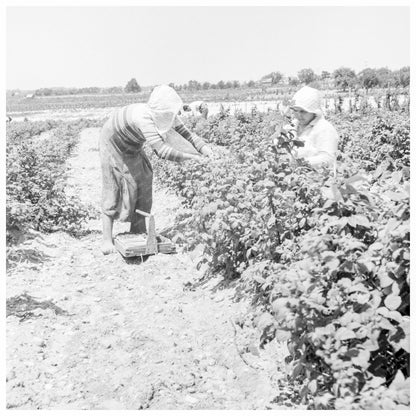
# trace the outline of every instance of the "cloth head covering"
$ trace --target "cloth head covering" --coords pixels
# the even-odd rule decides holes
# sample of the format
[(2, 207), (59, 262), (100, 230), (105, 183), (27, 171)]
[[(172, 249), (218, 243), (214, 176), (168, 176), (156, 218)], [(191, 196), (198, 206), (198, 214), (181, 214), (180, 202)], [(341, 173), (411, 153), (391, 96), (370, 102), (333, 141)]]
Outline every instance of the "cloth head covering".
[(155, 87), (150, 96), (147, 104), (150, 110), (151, 116), (155, 124), (157, 130), (160, 135), (165, 136), (168, 131), (173, 127), (175, 119), (183, 105), (182, 99), (178, 95), (175, 90), (167, 85), (162, 85)]
[(321, 103), (321, 99), (320, 92), (316, 89), (306, 86), (305, 86), (295, 93), (291, 107), (292, 109), (298, 107), (310, 113), (315, 113), (318, 117), (322, 115)]

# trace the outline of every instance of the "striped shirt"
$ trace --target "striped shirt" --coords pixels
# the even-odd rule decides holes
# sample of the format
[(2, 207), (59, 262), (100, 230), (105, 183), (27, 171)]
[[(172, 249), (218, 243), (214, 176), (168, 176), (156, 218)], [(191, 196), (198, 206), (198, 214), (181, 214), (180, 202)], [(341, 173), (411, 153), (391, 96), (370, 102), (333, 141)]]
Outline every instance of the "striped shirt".
[[(148, 143), (159, 158), (179, 162), (185, 160), (185, 153), (175, 149), (167, 143), (165, 143), (162, 137), (157, 130), (150, 113), (147, 109), (142, 107), (139, 110), (136, 104), (132, 104), (119, 109), (112, 115), (112, 127), (114, 132), (113, 141), (116, 146), (121, 150), (125, 149), (128, 152), (134, 153), (142, 149), (144, 143)], [(177, 116), (173, 128), (199, 151), (205, 146), (203, 139), (189, 131)]]

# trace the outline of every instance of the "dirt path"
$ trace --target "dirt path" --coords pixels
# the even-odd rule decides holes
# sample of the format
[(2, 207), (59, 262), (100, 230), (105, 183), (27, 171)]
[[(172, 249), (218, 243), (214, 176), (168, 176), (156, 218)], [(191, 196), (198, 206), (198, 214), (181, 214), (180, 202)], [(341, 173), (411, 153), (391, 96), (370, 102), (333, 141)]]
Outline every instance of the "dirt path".
[[(238, 320), (247, 311), (244, 302), (234, 303), (232, 289), (214, 290), (218, 280), (194, 289), (189, 283), (201, 273), (196, 269), (197, 253), (159, 254), (142, 263), (137, 260), (127, 261), (118, 254), (104, 256), (99, 252), (100, 226), (98, 220), (88, 223), (91, 233), (79, 240), (62, 233), (39, 236), (30, 244), (44, 256), (43, 262), (22, 264), (8, 274), (7, 285), (8, 312), (7, 323), (7, 407), (21, 409), (264, 409), (278, 408), (272, 401), (277, 393), (277, 382), (283, 376), (276, 371), (283, 352), (276, 343), (263, 350), (257, 350), (258, 334), (251, 328), (231, 325), (230, 319)], [(85, 201), (98, 206), (100, 189), (97, 137), (99, 129), (91, 128), (83, 131), (77, 153), (70, 162), (69, 192), (75, 192)], [(159, 189), (155, 194), (156, 228), (161, 229), (171, 223), (179, 203), (175, 197)], [(126, 225), (117, 224), (116, 232), (124, 231)]]

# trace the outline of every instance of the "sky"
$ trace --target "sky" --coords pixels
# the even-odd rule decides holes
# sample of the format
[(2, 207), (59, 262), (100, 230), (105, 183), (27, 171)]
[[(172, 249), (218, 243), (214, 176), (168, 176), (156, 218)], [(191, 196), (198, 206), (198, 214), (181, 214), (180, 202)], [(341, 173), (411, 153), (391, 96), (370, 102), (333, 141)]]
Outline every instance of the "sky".
[(142, 86), (173, 82), (178, 85), (192, 80), (213, 82), (233, 80), (245, 81), (256, 80), (275, 70), (289, 76), (296, 75), (301, 68), (311, 68), (318, 73), (324, 70), (331, 72), (344, 65), (358, 71), (368, 67), (387, 67), (397, 69), (410, 64), (410, 7), (372, 6), (368, 7), (326, 6), (264, 6), (260, 7), (238, 6), (226, 7), (204, 6), (194, 7), (168, 6), (152, 7), (143, 6), (127, 7), (105, 6), (83, 7), (8, 6), (6, 10), (6, 89), (34, 89), (48, 87), (99, 87), (124, 86), (133, 77)]

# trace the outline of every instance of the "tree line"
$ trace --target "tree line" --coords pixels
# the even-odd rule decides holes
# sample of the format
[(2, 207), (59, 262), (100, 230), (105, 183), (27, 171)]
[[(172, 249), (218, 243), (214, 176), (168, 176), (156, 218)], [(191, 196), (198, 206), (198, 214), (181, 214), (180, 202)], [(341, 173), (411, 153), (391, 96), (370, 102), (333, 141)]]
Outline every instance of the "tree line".
[[(400, 87), (407, 88), (410, 84), (410, 67), (406, 66), (394, 71), (386, 67), (378, 68), (367, 68), (357, 73), (352, 69), (348, 67), (341, 67), (335, 70), (331, 73), (327, 71), (323, 71), (319, 74), (314, 72), (311, 68), (303, 68), (294, 76), (285, 77), (280, 71), (275, 71), (262, 76), (259, 81), (250, 80), (242, 82), (235, 80), (231, 80), (227, 81), (221, 80), (215, 83), (191, 80), (183, 84), (170, 83), (169, 85), (179, 91), (183, 90), (196, 91), (200, 90), (250, 88), (268, 86), (266, 85), (281, 86), (287, 85), (295, 87), (302, 84), (313, 86), (319, 89), (329, 89), (336, 88), (344, 90), (362, 88), (368, 90), (371, 88), (395, 88)], [(127, 82), (124, 88), (120, 86), (116, 86), (107, 88), (91, 87), (81, 88), (42, 88), (35, 91), (36, 96), (70, 95), (83, 94), (107, 94), (140, 93), (142, 88), (134, 77)]]

